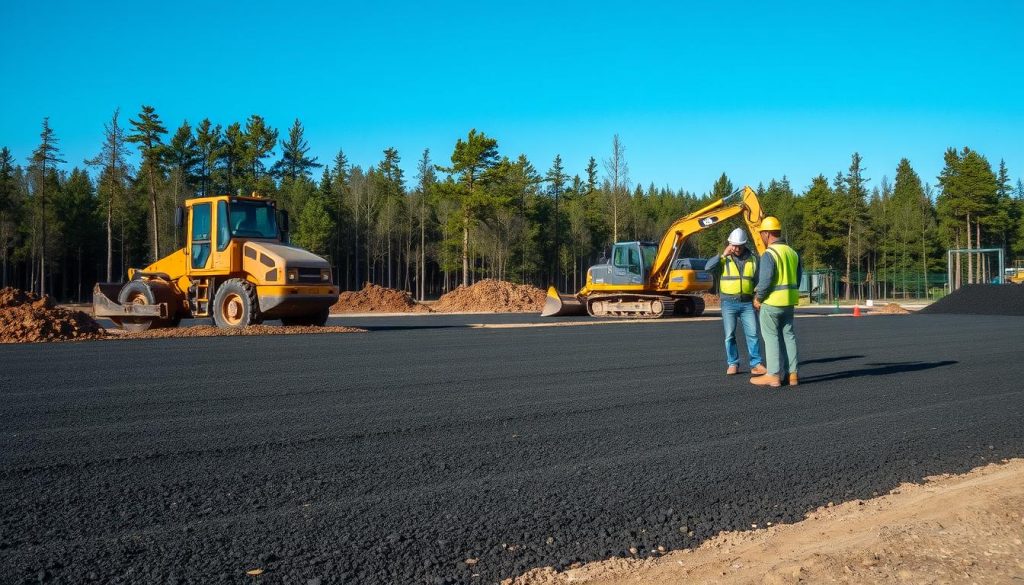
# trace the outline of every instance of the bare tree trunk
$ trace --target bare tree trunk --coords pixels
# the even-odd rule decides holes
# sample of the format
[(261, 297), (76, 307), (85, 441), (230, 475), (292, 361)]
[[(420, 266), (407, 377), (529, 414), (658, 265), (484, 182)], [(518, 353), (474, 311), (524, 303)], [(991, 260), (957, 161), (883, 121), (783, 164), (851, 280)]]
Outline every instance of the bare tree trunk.
[(154, 263), (159, 260), (160, 256), (159, 241), (159, 232), (158, 217), (157, 198), (155, 182), (155, 178), (153, 174), (153, 169), (150, 167), (149, 172), (150, 199), (152, 228), (152, 259)]
[(462, 259), (463, 275), (462, 282), (463, 286), (469, 286), (469, 236), (468, 232), (469, 222), (469, 215), (467, 210), (463, 210), (463, 227), (462, 250)]

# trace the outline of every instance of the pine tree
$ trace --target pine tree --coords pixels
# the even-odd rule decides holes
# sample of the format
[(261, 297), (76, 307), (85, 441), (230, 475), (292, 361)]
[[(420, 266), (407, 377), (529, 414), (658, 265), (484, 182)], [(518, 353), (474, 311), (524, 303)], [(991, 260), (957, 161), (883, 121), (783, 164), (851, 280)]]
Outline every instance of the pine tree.
[(293, 125), (289, 131), (289, 137), (287, 141), (281, 141), (282, 153), (282, 159), (273, 165), (271, 170), (272, 174), (280, 179), (285, 177), (294, 179), (300, 175), (309, 176), (311, 169), (323, 167), (315, 157), (310, 158), (306, 155), (310, 149), (304, 137), (304, 131), (300, 121), (296, 118)]
[(140, 175), (145, 177), (146, 186), (149, 196), (151, 231), (151, 258), (154, 263), (161, 257), (159, 230), (158, 195), (158, 184), (163, 180), (166, 155), (166, 147), (162, 142), (161, 135), (168, 133), (152, 106), (143, 105), (138, 120), (130, 120), (130, 124), (136, 130), (126, 138), (127, 142), (137, 144), (142, 157), (142, 163), (140, 169)]
[(437, 179), (434, 166), (431, 161), (429, 148), (424, 150), (417, 166), (418, 174), (417, 173), (418, 222), (420, 230), (420, 240), (417, 285), (417, 297), (421, 302), (425, 300), (426, 288), (426, 228), (428, 220), (428, 202), (432, 196)]
[(203, 119), (196, 128), (195, 137), (195, 146), (199, 160), (198, 170), (199, 192), (208, 197), (218, 190), (214, 176), (217, 171), (218, 162), (221, 157), (224, 146), (220, 125), (213, 125), (209, 119)]
[(126, 202), (127, 184), (130, 180), (132, 170), (126, 160), (126, 140), (123, 129), (119, 124), (119, 109), (116, 109), (110, 122), (104, 126), (104, 142), (100, 152), (94, 157), (85, 161), (87, 165), (100, 168), (100, 176), (97, 188), (105, 213), (106, 245), (106, 281), (111, 283), (113, 276), (113, 236), (115, 212)]
[(477, 219), (477, 213), (485, 203), (485, 197), (478, 185), (484, 174), (496, 164), (498, 159), (497, 141), (472, 128), (466, 140), (458, 139), (451, 158), (452, 165), (448, 167), (436, 167), (441, 171), (457, 176), (461, 189), (457, 196), (461, 207), (462, 229), (462, 286), (469, 286), (469, 237), (470, 229)]
[(268, 126), (261, 116), (254, 114), (247, 119), (244, 133), (242, 137), (242, 163), (245, 170), (245, 174), (241, 183), (234, 186), (236, 190), (240, 188), (244, 191), (252, 190), (265, 193), (273, 190), (273, 183), (266, 175), (266, 168), (262, 160), (273, 155), (273, 149), (278, 139), (278, 131)]
[[(863, 159), (856, 151), (851, 157), (851, 163), (847, 174), (843, 178), (845, 206), (843, 216), (846, 220), (847, 232), (845, 280), (847, 284), (845, 298), (850, 301), (853, 283), (851, 272), (852, 262), (856, 260), (858, 273), (861, 269), (861, 260), (863, 253), (861, 242), (865, 220), (867, 215), (866, 202), (867, 195), (866, 184), (870, 179), (864, 178), (863, 173), (866, 169), (861, 165)], [(861, 292), (858, 286), (858, 299)]]
[(47, 269), (46, 262), (46, 254), (48, 245), (47, 230), (48, 211), (47, 207), (48, 197), (53, 195), (50, 175), (56, 173), (55, 164), (67, 162), (60, 158), (60, 152), (57, 144), (58, 140), (50, 127), (46, 116), (43, 120), (43, 125), (40, 137), (41, 141), (39, 146), (34, 150), (30, 160), (30, 170), (34, 171), (36, 191), (33, 195), (33, 199), (37, 207), (41, 225), (41, 243), (39, 247), (39, 295), (46, 294), (47, 289), (46, 282)]
[(7, 287), (11, 248), (14, 243), (18, 225), (19, 205), (13, 155), (7, 147), (3, 147), (0, 151), (0, 268), (0, 287)]
[(561, 252), (560, 231), (560, 221), (559, 199), (564, 192), (567, 179), (560, 155), (556, 154), (551, 166), (545, 176), (545, 180), (548, 184), (548, 193), (553, 201), (552, 225), (553, 241), (552, 249), (554, 266), (549, 280), (557, 286), (558, 279), (561, 275), (561, 265), (560, 258)]
[(586, 171), (587, 178), (586, 181), (586, 188), (585, 195), (589, 195), (597, 189), (598, 183), (598, 172), (596, 159), (592, 156), (588, 160)]
[[(171, 183), (171, 204), (172, 209), (182, 204), (184, 200), (192, 195), (200, 180), (200, 175), (204, 160), (204, 155), (199, 149), (197, 141), (187, 120), (180, 126), (171, 140), (166, 151), (166, 161), (169, 167)], [(175, 240), (175, 249), (182, 245), (177, 226), (173, 228), (173, 236)]]
[(616, 133), (613, 137), (612, 152), (610, 157), (603, 162), (609, 181), (609, 191), (608, 195), (612, 212), (612, 242), (619, 241), (620, 209), (628, 199), (628, 187), (629, 183), (628, 166), (625, 157), (625, 149)]
[[(314, 190), (311, 196), (307, 198), (301, 211), (299, 225), (295, 238), (296, 244), (316, 254), (324, 255), (329, 251), (329, 243), (334, 227), (333, 222), (328, 211), (325, 199), (318, 191)], [(296, 182), (308, 182), (308, 179), (298, 178)]]

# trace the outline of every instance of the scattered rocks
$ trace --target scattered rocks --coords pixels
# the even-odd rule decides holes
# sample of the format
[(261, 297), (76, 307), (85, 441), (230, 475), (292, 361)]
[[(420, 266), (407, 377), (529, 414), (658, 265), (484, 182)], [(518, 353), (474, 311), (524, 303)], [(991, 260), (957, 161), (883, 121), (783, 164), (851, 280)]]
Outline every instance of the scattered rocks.
[(468, 287), (461, 286), (442, 296), (432, 308), (438, 312), (540, 312), (545, 304), (546, 292), (536, 287), (492, 279), (484, 279)]
[(384, 287), (371, 283), (366, 283), (361, 291), (346, 291), (341, 293), (338, 300), (330, 309), (331, 313), (367, 313), (371, 312), (396, 313), (431, 312), (426, 306), (418, 304), (407, 291), (396, 290)]
[(94, 339), (104, 337), (105, 329), (84, 312), (57, 307), (50, 296), (40, 297), (36, 294), (18, 289), (7, 287), (0, 290), (0, 343), (14, 343), (60, 341), (82, 339)]

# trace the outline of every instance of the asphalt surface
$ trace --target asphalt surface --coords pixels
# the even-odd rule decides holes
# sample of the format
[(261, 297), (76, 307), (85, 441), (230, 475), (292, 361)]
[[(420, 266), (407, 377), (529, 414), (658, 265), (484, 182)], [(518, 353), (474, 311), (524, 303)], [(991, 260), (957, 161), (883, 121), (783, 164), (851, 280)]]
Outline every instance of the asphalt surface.
[[(883, 493), (899, 483), (1024, 454), (1024, 318), (941, 315), (798, 318), (802, 385), (772, 392), (750, 386), (745, 375), (726, 378), (719, 321), (534, 328), (471, 328), (473, 323), (526, 325), (533, 317), (467, 316), (334, 318), (335, 323), (368, 327), (363, 334), (167, 339), (0, 346), (0, 581), (14, 583), (491, 583), (542, 565), (564, 566), (580, 561), (693, 546), (722, 530), (793, 521), (817, 506)], [(245, 574), (256, 567), (266, 571), (258, 579)]]

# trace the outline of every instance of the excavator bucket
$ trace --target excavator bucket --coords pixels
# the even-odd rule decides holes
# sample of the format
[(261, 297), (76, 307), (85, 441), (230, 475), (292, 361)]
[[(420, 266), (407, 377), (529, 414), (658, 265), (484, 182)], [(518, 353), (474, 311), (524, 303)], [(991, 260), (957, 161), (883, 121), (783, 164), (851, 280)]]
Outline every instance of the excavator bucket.
[(560, 316), (585, 315), (587, 312), (585, 307), (575, 295), (561, 295), (553, 285), (548, 290), (545, 304), (541, 317)]

